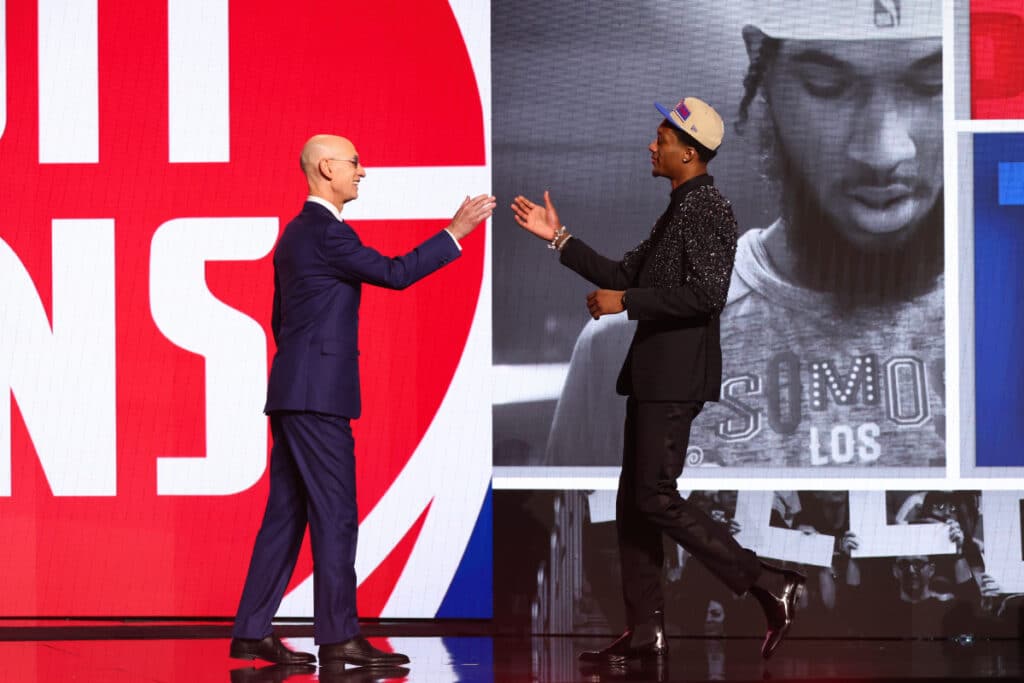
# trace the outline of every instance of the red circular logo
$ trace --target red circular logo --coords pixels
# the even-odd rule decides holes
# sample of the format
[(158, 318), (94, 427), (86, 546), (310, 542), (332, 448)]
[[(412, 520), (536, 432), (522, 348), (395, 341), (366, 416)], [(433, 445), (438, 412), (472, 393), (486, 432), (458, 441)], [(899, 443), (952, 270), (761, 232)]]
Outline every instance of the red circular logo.
[[(306, 198), (297, 155), (308, 136), (327, 131), (352, 138), (369, 169), (362, 195), (397, 188), (375, 186), (375, 167), (481, 166), (486, 163), (483, 114), (473, 70), (456, 20), (446, 2), (298, 3), (177, 2), (101, 3), (79, 3), (76, 16), (49, 16), (33, 2), (7, 4), (7, 111), (0, 144), (2, 303), (6, 332), (0, 334), (0, 376), (13, 400), (0, 416), (0, 487), (0, 540), (8, 550), (0, 613), (15, 615), (233, 615), (266, 495), (267, 426), (260, 410), (273, 341), (269, 331), (273, 241)], [(410, 457), (438, 409), (466, 343), (483, 277), (484, 238), (480, 230), (465, 241), (463, 259), (402, 293), (365, 289), (361, 325), (364, 418), (355, 423), (360, 510), (369, 512)], [(390, 254), (403, 253), (445, 225), (443, 221), (382, 218), (352, 221), (364, 242)], [(397, 574), (381, 565), (388, 577), (363, 583), (360, 612), (370, 617), (382, 607)], [(306, 579), (312, 566), (305, 550), (292, 584)]]

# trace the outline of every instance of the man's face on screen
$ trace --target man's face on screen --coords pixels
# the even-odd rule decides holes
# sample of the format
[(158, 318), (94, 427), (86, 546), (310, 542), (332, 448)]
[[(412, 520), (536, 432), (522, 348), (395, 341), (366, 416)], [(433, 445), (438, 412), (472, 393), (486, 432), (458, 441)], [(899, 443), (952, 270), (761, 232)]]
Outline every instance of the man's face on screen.
[(809, 197), (847, 241), (863, 249), (876, 250), (901, 242), (935, 205), (942, 192), (943, 166), (941, 40), (929, 39), (844, 41), (784, 40), (763, 84), (777, 145), (786, 162), (769, 159), (769, 164), (784, 163), (813, 196)]
[(905, 556), (897, 558), (894, 564), (894, 576), (899, 582), (902, 590), (909, 598), (918, 599), (922, 597), (927, 589), (934, 572), (934, 565), (927, 556)]

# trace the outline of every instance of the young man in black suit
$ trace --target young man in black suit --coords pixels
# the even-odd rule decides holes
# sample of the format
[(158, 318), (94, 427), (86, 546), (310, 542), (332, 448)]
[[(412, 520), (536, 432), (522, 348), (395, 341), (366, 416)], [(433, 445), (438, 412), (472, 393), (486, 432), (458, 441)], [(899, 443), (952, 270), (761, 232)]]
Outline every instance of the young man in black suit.
[(617, 380), (617, 393), (627, 396), (623, 459), (616, 506), (616, 519), (628, 628), (615, 642), (600, 651), (582, 653), (581, 660), (613, 663), (666, 656), (661, 579), (663, 559), (662, 532), (684, 547), (739, 596), (750, 592), (762, 605), (769, 626), (761, 654), (770, 658), (793, 621), (797, 596), (805, 579), (800, 574), (766, 565), (751, 551), (741, 547), (726, 528), (679, 495), (676, 481), (683, 469), (691, 423), (706, 402), (719, 399), (722, 369), (719, 315), (725, 304), (736, 250), (737, 226), (730, 204), (717, 189), (706, 169), (721, 143), (725, 128), (720, 115), (704, 101), (688, 96), (671, 109), (655, 105), (664, 116), (650, 149), (653, 176), (669, 179), (672, 189), (669, 206), (656, 222), (648, 238), (618, 261), (601, 256), (562, 226), (548, 191), (541, 206), (520, 195), (511, 204), (517, 223), (558, 250), (561, 262), (601, 288), (586, 297), (593, 318), (624, 312), (639, 323)]

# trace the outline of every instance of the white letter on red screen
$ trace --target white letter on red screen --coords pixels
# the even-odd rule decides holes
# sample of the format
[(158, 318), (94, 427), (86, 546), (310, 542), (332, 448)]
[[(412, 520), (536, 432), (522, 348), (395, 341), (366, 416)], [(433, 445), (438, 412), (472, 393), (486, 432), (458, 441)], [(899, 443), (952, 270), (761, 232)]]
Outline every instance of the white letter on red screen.
[(262, 412), (266, 389), (267, 367), (266, 337), (260, 323), (219, 301), (207, 288), (205, 273), (206, 261), (256, 260), (265, 256), (275, 244), (278, 231), (278, 218), (185, 218), (168, 221), (158, 228), (151, 243), (150, 302), (153, 318), (161, 332), (175, 345), (205, 357), (206, 454), (157, 458), (157, 495), (231, 495), (245, 490), (260, 480), (266, 464), (267, 436), (266, 420)]
[(31, 277), (11, 247), (0, 239), (0, 462), (0, 496), (12, 496), (11, 467), (11, 395), (12, 391), (54, 496), (116, 496), (116, 416), (114, 220), (110, 219), (52, 220), (52, 326)]

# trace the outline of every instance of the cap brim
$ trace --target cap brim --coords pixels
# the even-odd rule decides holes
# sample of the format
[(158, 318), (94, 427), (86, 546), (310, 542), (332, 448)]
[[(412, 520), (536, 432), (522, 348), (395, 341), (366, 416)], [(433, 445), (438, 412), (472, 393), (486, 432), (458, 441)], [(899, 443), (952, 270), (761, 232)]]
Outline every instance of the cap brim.
[(671, 110), (656, 102), (654, 102), (654, 105), (658, 111), (662, 114), (669, 124), (678, 129), (683, 131), (673, 120), (671, 114)]

